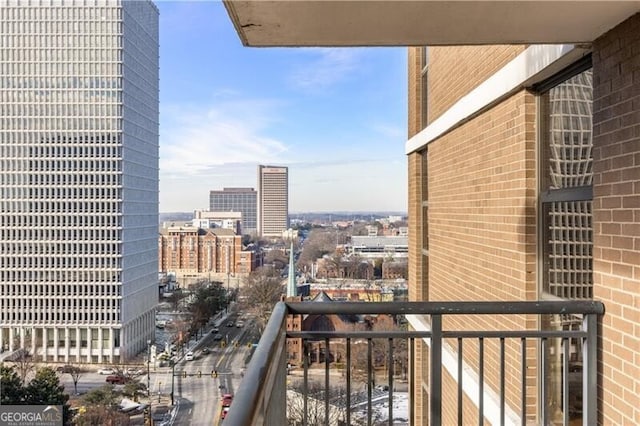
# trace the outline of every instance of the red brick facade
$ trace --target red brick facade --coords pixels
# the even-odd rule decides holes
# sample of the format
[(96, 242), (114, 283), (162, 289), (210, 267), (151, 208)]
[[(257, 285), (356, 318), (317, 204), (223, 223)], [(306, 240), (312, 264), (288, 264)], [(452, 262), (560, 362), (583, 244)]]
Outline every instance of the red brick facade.
[(175, 273), (178, 281), (182, 285), (187, 287), (200, 279), (222, 279), (229, 275), (249, 274), (254, 268), (254, 256), (252, 252), (246, 252), (242, 250), (241, 237), (227, 230), (219, 230), (181, 227), (164, 229), (158, 238), (160, 272), (167, 273)]

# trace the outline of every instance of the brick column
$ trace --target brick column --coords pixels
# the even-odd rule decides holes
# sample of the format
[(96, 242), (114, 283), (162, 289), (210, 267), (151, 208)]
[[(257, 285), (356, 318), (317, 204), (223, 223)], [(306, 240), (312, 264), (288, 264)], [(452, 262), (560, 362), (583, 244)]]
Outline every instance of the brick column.
[(599, 403), (600, 424), (640, 424), (640, 398), (637, 393), (640, 388), (640, 14), (636, 14), (595, 41), (593, 47), (594, 93), (593, 115), (594, 157), (594, 251), (594, 299), (604, 302), (607, 311), (602, 321), (602, 357), (599, 373), (601, 392)]

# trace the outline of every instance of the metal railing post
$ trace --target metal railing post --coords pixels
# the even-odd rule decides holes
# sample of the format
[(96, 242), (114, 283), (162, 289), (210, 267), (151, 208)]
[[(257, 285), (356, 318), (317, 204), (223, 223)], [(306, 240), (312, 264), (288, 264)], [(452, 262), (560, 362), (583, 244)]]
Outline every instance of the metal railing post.
[(587, 332), (587, 337), (583, 341), (583, 403), (583, 426), (597, 424), (598, 419), (597, 414), (597, 349), (598, 342), (597, 319), (597, 314), (586, 314), (583, 319), (583, 330)]
[(308, 384), (308, 373), (310, 360), (310, 356), (308, 344), (303, 340), (303, 348), (304, 352), (303, 359), (304, 366), (303, 379), (303, 392), (304, 396), (303, 405), (303, 425), (306, 426), (308, 425), (308, 397), (309, 393)]
[(541, 373), (542, 377), (540, 389), (540, 398), (541, 402), (540, 407), (542, 424), (546, 425), (550, 423), (550, 409), (551, 409), (548, 397), (550, 390), (549, 388), (550, 384), (548, 383), (550, 363), (548, 352), (548, 340), (544, 337), (540, 340), (541, 350), (540, 362), (541, 368)]
[(351, 338), (346, 338), (346, 392), (346, 420), (347, 426), (351, 424)]
[(441, 425), (442, 419), (442, 316), (438, 314), (431, 315), (431, 332), (432, 330), (430, 357), (430, 385), (429, 389), (430, 397), (430, 416), (429, 421), (430, 425), (435, 426)]
[(324, 404), (325, 416), (325, 424), (329, 425), (329, 419), (330, 409), (329, 405), (330, 395), (330, 376), (329, 372), (330, 366), (330, 344), (329, 338), (325, 338), (325, 354), (324, 352), (325, 359), (325, 391), (324, 395), (325, 399)]

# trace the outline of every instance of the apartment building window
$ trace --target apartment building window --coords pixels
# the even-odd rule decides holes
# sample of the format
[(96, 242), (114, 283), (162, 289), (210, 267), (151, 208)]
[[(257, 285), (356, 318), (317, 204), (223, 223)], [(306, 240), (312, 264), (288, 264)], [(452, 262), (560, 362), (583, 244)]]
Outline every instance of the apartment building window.
[(543, 295), (564, 299), (592, 299), (592, 108), (592, 70), (587, 69), (569, 78), (542, 94), (540, 98), (542, 132), (541, 136), (542, 172), (541, 205), (543, 237), (542, 245), (544, 262), (542, 284)]
[[(540, 270), (540, 297), (546, 299), (589, 299), (593, 298), (592, 215), (592, 166), (592, 107), (593, 89), (589, 57), (572, 67), (540, 93), (540, 156), (541, 160), (540, 199), (540, 231), (542, 262)], [(562, 397), (563, 377), (567, 377), (570, 394), (568, 412), (571, 422), (582, 419), (582, 381), (580, 372), (582, 367), (582, 348), (579, 339), (563, 342), (559, 339), (550, 339), (543, 355), (546, 361), (546, 406), (549, 417), (546, 421), (551, 424), (562, 423), (563, 409)], [(579, 328), (582, 322), (582, 317), (570, 315), (556, 315), (543, 318), (542, 328), (550, 330), (567, 330)], [(563, 375), (564, 345), (569, 345), (569, 374)]]

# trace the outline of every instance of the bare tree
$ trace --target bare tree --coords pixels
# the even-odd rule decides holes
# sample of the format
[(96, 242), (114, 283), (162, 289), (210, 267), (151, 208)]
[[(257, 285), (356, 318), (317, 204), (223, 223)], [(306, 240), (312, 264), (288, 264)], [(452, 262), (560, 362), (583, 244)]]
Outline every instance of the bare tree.
[(78, 395), (77, 385), (84, 372), (86, 371), (82, 366), (73, 364), (67, 364), (59, 369), (60, 372), (69, 374), (73, 382), (74, 386), (74, 394)]
[(309, 269), (312, 263), (326, 254), (334, 253), (336, 248), (336, 236), (334, 230), (314, 229), (309, 234), (302, 247), (302, 251), (298, 260), (298, 267), (303, 270), (307, 267), (307, 271)]
[(347, 278), (347, 270), (349, 265), (349, 261), (343, 254), (338, 252), (335, 252), (331, 255), (323, 257), (326, 260), (328, 268), (328, 275), (334, 275), (335, 278)]
[(32, 356), (29, 351), (23, 348), (19, 348), (16, 352), (12, 358), (14, 364), (22, 385), (24, 385), (28, 374), (35, 370), (35, 363)]
[(282, 250), (278, 249), (274, 249), (267, 252), (264, 258), (264, 265), (273, 265), (276, 270), (282, 270), (288, 264), (289, 260), (288, 255)]
[(173, 311), (179, 311), (181, 301), (187, 296), (182, 290), (178, 289), (176, 289), (167, 297), (165, 299), (171, 306)]
[(279, 274), (271, 268), (262, 267), (251, 273), (245, 279), (244, 287), (241, 290), (247, 310), (255, 315), (258, 329), (262, 331), (266, 324), (276, 303), (282, 298), (284, 288), (283, 281)]

